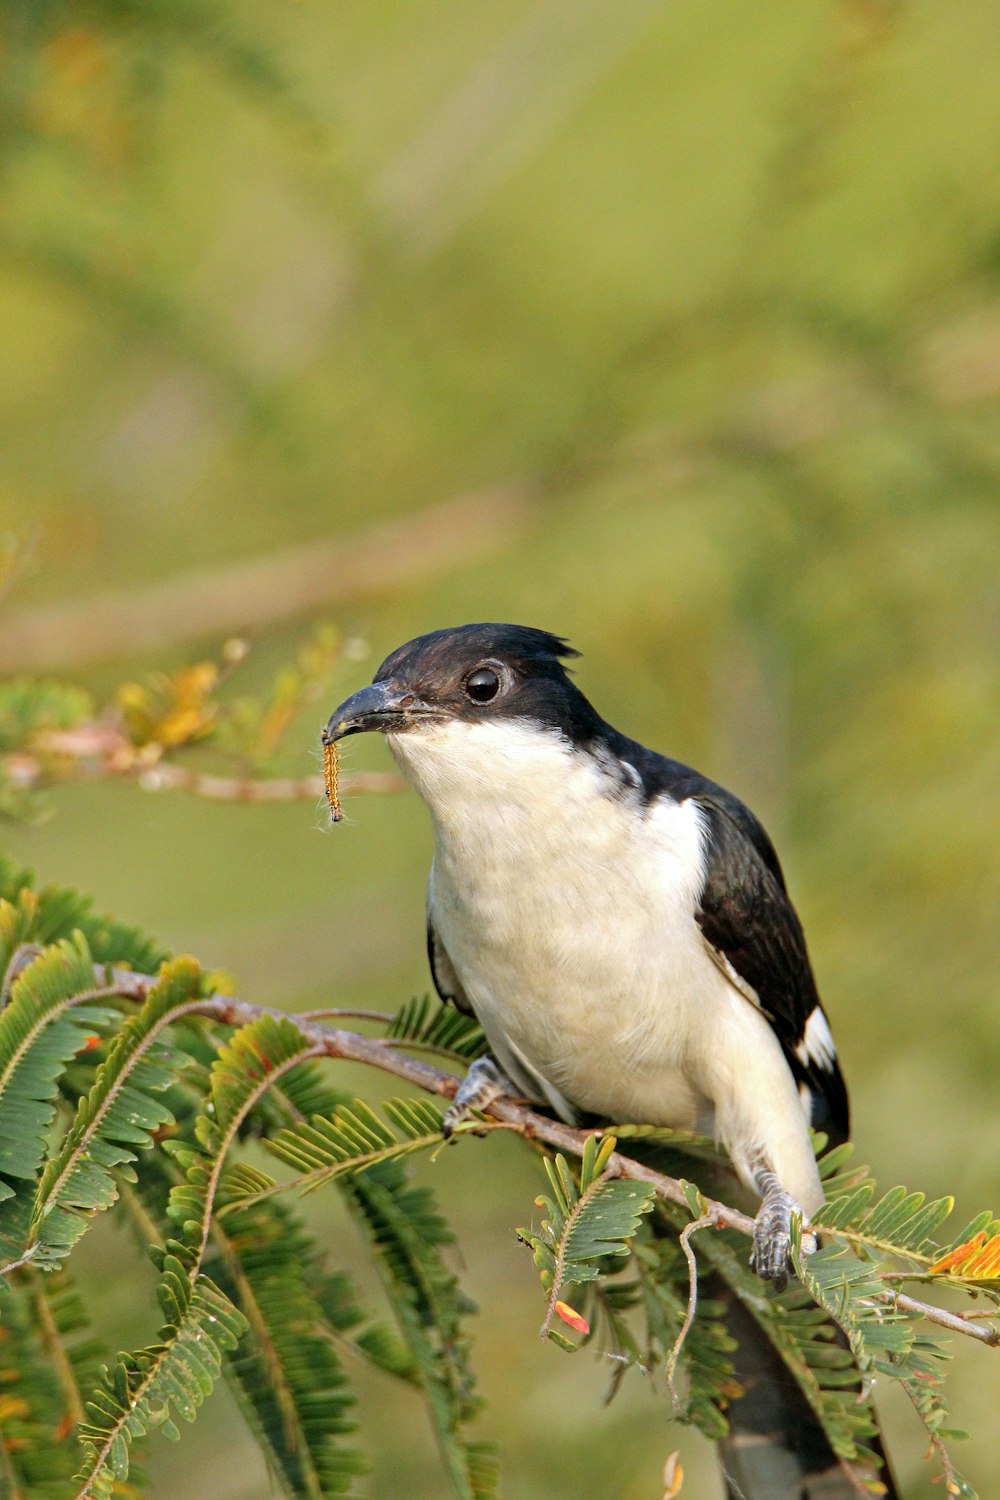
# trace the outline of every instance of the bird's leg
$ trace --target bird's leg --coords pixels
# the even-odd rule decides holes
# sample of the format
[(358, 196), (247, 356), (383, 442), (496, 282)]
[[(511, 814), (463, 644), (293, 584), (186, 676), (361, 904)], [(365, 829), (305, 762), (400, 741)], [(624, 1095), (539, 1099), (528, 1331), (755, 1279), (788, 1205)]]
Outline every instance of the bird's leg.
[[(785, 1189), (772, 1171), (764, 1167), (758, 1167), (753, 1176), (763, 1199), (755, 1220), (751, 1266), (762, 1279), (772, 1282), (777, 1292), (785, 1289), (791, 1267), (791, 1220), (793, 1213), (801, 1214), (804, 1226), (806, 1221), (799, 1204)], [(803, 1234), (803, 1250), (809, 1253), (816, 1248), (815, 1236)]]
[(452, 1103), (444, 1114), (442, 1125), (443, 1132), (446, 1138), (474, 1111), (482, 1111), (495, 1099), (502, 1096), (520, 1097), (520, 1090), (504, 1073), (492, 1057), (485, 1055), (476, 1059), (470, 1066), (466, 1076), (459, 1085)]

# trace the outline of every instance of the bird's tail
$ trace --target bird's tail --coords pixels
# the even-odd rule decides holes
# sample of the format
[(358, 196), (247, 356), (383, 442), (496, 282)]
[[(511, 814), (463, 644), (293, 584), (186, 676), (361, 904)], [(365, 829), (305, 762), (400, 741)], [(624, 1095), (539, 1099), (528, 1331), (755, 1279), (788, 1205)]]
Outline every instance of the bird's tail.
[(885, 1500), (898, 1500), (898, 1494), (880, 1438), (870, 1439), (870, 1446), (883, 1459), (879, 1474), (838, 1458), (796, 1380), (767, 1336), (727, 1282), (716, 1272), (702, 1284), (705, 1292), (725, 1308), (722, 1320), (737, 1346), (731, 1355), (735, 1378), (743, 1393), (729, 1405), (729, 1434), (718, 1443), (719, 1461), (728, 1500), (857, 1500), (858, 1495), (873, 1496), (872, 1481), (878, 1478)]
[[(721, 1304), (723, 1324), (736, 1346), (729, 1356), (733, 1365), (734, 1388), (741, 1394), (731, 1396), (727, 1412), (729, 1433), (718, 1442), (719, 1461), (728, 1500), (856, 1500), (860, 1496), (900, 1500), (879, 1434), (865, 1440), (881, 1461), (881, 1469), (846, 1461), (836, 1456), (821, 1424), (796, 1379), (760, 1323), (746, 1307), (736, 1288), (718, 1268), (699, 1280), (699, 1295)], [(648, 1147), (629, 1142), (629, 1153), (674, 1176), (698, 1176), (701, 1187), (715, 1195), (712, 1168), (701, 1162), (695, 1164), (671, 1148)], [(666, 1220), (654, 1215), (654, 1231), (668, 1236), (677, 1233)], [(847, 1338), (837, 1329), (838, 1341), (847, 1349)], [(861, 1375), (856, 1389), (861, 1400)]]

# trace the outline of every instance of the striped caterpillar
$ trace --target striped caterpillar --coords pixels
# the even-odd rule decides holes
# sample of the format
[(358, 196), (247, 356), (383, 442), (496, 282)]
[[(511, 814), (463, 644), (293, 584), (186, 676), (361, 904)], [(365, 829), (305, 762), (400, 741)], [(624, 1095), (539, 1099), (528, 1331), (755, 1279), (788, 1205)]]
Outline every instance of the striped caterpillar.
[(339, 764), (338, 747), (336, 741), (323, 741), (323, 759), (325, 790), (332, 822), (340, 822), (343, 816), (339, 795)]

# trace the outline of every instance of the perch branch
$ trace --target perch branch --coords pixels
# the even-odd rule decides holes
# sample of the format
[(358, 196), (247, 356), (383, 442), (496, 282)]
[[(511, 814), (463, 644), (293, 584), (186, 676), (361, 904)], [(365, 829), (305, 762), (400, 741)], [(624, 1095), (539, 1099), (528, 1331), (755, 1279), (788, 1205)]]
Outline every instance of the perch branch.
[[(320, 1024), (314, 1020), (268, 1007), (255, 1005), (234, 996), (215, 995), (192, 1005), (187, 1013), (205, 1016), (221, 1023), (238, 1027), (253, 1023), (265, 1015), (290, 1021), (322, 1055), (376, 1067), (432, 1094), (452, 1099), (460, 1079), (422, 1060), (401, 1054), (394, 1042)], [(580, 1158), (589, 1133), (548, 1118), (513, 1100), (498, 1098), (485, 1111), (493, 1120), (525, 1136)], [(896, 1305), (952, 1331), (994, 1347), (1000, 1346), (1000, 1329), (979, 1326), (936, 1306), (887, 1290), (880, 1300)], [(647, 1182), (660, 1198), (691, 1212), (683, 1182), (647, 1167), (617, 1151), (609, 1157), (605, 1170), (612, 1176)], [(156, 977), (96, 965), (98, 983), (111, 985), (120, 997), (141, 1002), (157, 982)], [(701, 1197), (702, 1216), (699, 1225), (734, 1229), (751, 1238), (755, 1227), (752, 1217), (721, 1202)]]

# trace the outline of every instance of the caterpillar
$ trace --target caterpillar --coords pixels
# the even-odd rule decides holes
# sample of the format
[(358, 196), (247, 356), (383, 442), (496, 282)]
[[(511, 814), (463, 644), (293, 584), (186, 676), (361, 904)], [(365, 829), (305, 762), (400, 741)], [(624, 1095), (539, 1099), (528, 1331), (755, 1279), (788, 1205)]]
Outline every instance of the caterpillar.
[(332, 823), (340, 821), (343, 816), (339, 795), (339, 755), (337, 743), (333, 741), (323, 741), (323, 761), (325, 789)]

